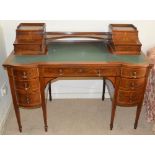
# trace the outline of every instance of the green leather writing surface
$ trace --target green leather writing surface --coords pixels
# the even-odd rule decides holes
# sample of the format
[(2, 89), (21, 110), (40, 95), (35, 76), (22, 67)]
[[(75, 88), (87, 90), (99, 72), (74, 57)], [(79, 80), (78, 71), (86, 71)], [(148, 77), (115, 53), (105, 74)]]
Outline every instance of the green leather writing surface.
[(19, 56), (11, 54), (9, 58), (8, 57), (9, 61), (6, 61), (13, 65), (17, 64), (21, 64), (40, 63), (53, 63), (57, 62), (61, 63), (72, 62), (96, 62), (94, 63), (101, 62), (122, 62), (139, 64), (140, 63), (148, 63), (148, 62), (144, 54), (138, 55), (115, 55), (109, 52), (107, 48), (104, 44), (105, 43), (97, 42), (85, 42), (81, 43), (77, 42), (57, 43), (56, 42), (49, 45), (48, 46), (48, 51), (46, 55), (33, 55), (25, 56), (27, 55)]

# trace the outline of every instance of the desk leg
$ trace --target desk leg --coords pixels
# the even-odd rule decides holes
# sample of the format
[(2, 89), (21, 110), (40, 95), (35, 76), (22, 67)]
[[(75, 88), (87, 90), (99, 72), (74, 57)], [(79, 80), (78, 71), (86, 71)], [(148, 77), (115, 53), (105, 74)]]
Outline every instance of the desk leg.
[(48, 129), (47, 122), (47, 110), (45, 101), (45, 97), (44, 86), (44, 78), (40, 78), (40, 90), (41, 94), (42, 106), (43, 116), (44, 122), (44, 126), (46, 133)]
[(116, 106), (113, 102), (112, 105), (111, 116), (110, 129), (111, 131), (113, 128), (114, 117), (115, 117)]
[(136, 129), (138, 124), (139, 117), (141, 112), (142, 106), (142, 104), (139, 104), (137, 107), (136, 116), (134, 125), (134, 129)]
[(22, 131), (22, 127), (21, 123), (20, 114), (19, 107), (18, 107), (14, 105), (15, 112), (18, 124), (19, 130), (21, 133)]
[(52, 101), (52, 97), (51, 88), (51, 82), (49, 82), (48, 86), (49, 96), (49, 100)]
[(105, 85), (105, 79), (103, 77), (103, 88), (102, 97), (102, 101), (104, 101), (105, 97), (105, 87), (106, 83)]
[(11, 77), (9, 77), (9, 79), (11, 91), (13, 103), (14, 108), (15, 112), (18, 125), (20, 133), (21, 131), (22, 133), (22, 127), (21, 123), (20, 114), (19, 108), (17, 104), (16, 96), (15, 91), (13, 78)]

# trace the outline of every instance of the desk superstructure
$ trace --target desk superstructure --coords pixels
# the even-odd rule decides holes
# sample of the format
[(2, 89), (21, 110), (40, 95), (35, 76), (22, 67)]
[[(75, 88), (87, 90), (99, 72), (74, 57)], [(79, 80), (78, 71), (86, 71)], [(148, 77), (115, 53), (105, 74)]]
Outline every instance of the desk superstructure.
[[(118, 52), (119, 55), (113, 51), (112, 52), (110, 47), (112, 35), (110, 32), (78, 32), (73, 33), (51, 32), (46, 32), (42, 38), (39, 36), (42, 42), (39, 42), (40, 50), (38, 51), (32, 47), (35, 41), (31, 35), (31, 42), (27, 41), (22, 48), (20, 46), (20, 52), (13, 51), (8, 57), (4, 63), (3, 66), (7, 69), (14, 107), (20, 132), (22, 129), (19, 107), (30, 108), (36, 108), (41, 107), (43, 111), (43, 115), (45, 128), (46, 132), (48, 128), (47, 121), (47, 113), (45, 95), (45, 89), (48, 83), (59, 77), (101, 77), (107, 81), (106, 83), (112, 100), (112, 109), (111, 114), (110, 129), (112, 129), (115, 114), (116, 106), (125, 106), (123, 107), (137, 106), (137, 109), (134, 127), (136, 130), (142, 106), (145, 89), (149, 72), (152, 66), (142, 52), (138, 53), (134, 53), (137, 48), (132, 48), (126, 49), (127, 53), (123, 54)], [(60, 38), (69, 38), (76, 37), (80, 37), (95, 38), (99, 40), (65, 41)], [(129, 56), (129, 49), (134, 49)], [(22, 54), (22, 49), (23, 47), (24, 54)], [(110, 80), (113, 87), (109, 84)], [(41, 43), (45, 43), (45, 44), (40, 46)], [(27, 48), (30, 44), (31, 48)], [(27, 50), (29, 54), (25, 54)], [(134, 43), (126, 45), (128, 46), (133, 44)]]

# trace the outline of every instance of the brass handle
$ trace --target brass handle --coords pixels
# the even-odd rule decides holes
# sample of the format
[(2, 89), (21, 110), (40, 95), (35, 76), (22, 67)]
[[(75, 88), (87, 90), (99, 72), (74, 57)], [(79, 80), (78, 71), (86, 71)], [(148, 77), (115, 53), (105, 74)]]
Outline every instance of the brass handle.
[(82, 73), (83, 71), (83, 69), (79, 69), (79, 72)]
[(132, 82), (130, 84), (131, 89), (135, 89), (135, 84), (136, 83)]
[(130, 101), (129, 99), (130, 104), (135, 104), (137, 99), (137, 95), (135, 94), (131, 94), (130, 97)]
[(63, 70), (61, 69), (59, 69), (59, 75), (62, 76), (63, 74)]
[(23, 72), (23, 76), (21, 77), (26, 78), (27, 78), (27, 73), (25, 72)]
[(29, 89), (29, 84), (28, 83), (24, 83), (24, 87), (26, 91)]
[(100, 78), (100, 75), (101, 77), (100, 70), (97, 70), (97, 74)]
[(133, 96), (131, 94), (129, 98), (130, 103), (134, 102), (133, 101)]
[(30, 103), (30, 99), (27, 95), (26, 97), (26, 101), (25, 99), (26, 104), (29, 104)]
[(133, 71), (131, 77), (133, 78), (137, 78), (137, 74), (134, 70), (134, 73)]

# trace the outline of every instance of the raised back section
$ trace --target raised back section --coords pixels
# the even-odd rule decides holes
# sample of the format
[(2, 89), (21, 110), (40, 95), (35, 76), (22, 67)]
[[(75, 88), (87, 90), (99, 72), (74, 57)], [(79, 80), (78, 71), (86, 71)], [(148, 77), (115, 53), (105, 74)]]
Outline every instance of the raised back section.
[(109, 51), (113, 53), (113, 54), (134, 55), (140, 54), (141, 50), (141, 44), (138, 37), (138, 31), (136, 27), (134, 25), (130, 24), (110, 24), (109, 27), (109, 32), (46, 32), (46, 27), (45, 23), (22, 23), (17, 27), (16, 34), (16, 39), (14, 43), (14, 53), (17, 55), (35, 55), (46, 54), (47, 50), (47, 44), (49, 44), (52, 42), (103, 42), (109, 47)]
[(47, 32), (46, 35), (46, 39), (47, 43), (54, 42), (63, 42), (70, 41), (68, 42), (75, 41), (73, 42), (78, 41), (82, 42), (87, 41), (89, 42), (94, 41), (92, 42), (97, 41), (102, 41), (107, 42), (111, 37), (111, 33), (107, 32)]
[(46, 52), (46, 40), (45, 42), (46, 34), (46, 27), (45, 23), (23, 23), (19, 24), (16, 30), (16, 39), (14, 43), (14, 50), (15, 54), (20, 55), (26, 55), (30, 54), (34, 55), (45, 54)]
[(109, 30), (111, 33), (112, 34), (111, 37), (109, 44), (110, 49), (112, 53), (117, 54), (124, 54), (122, 55), (128, 54), (133, 55), (140, 54), (141, 50), (141, 44), (138, 37), (138, 31), (136, 27), (134, 25), (130, 24), (110, 24), (109, 26)]

